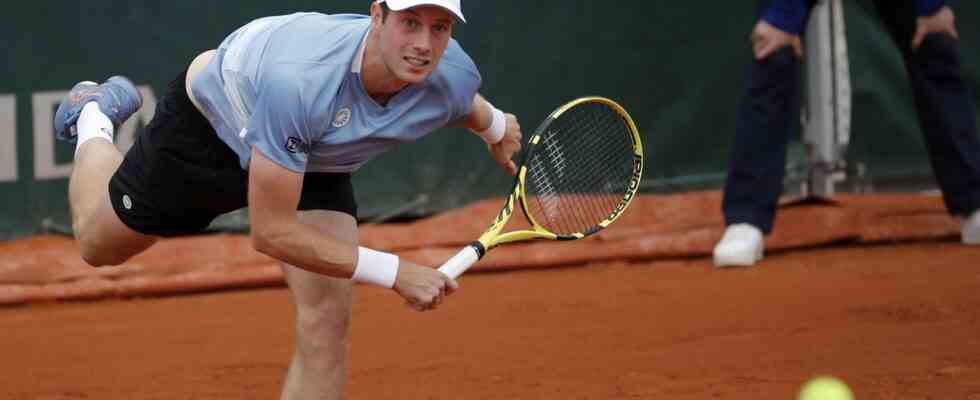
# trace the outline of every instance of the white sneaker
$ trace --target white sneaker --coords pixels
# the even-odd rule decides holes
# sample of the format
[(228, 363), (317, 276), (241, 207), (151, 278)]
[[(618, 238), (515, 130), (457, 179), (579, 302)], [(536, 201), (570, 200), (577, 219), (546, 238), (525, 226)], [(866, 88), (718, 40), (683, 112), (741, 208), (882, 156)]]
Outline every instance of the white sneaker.
[(763, 258), (763, 235), (761, 230), (752, 225), (745, 223), (741, 223), (728, 226), (722, 238), (713, 250), (714, 262), (715, 268), (734, 267), (746, 267), (751, 266)]
[(962, 235), (962, 240), (964, 244), (973, 245), (980, 245), (980, 210), (976, 210), (971, 215), (971, 216), (963, 221), (961, 233)]

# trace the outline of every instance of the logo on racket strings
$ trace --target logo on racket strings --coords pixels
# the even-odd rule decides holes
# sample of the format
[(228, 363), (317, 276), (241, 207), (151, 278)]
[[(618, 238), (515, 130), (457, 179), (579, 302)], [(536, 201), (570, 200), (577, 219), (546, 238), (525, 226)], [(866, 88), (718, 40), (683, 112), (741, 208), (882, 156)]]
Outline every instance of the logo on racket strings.
[(638, 155), (634, 157), (632, 172), (625, 196), (617, 206), (607, 218), (608, 222), (618, 217), (618, 215), (622, 213), (630, 203), (638, 189), (641, 178), (642, 170), (642, 156)]

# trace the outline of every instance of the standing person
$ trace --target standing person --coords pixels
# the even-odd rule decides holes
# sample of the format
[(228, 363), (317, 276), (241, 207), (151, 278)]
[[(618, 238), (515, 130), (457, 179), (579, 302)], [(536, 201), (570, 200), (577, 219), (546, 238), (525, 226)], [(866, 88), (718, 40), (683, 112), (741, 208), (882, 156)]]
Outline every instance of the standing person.
[(297, 345), (283, 388), (282, 399), (342, 399), (345, 379), (352, 281), (366, 282), (392, 289), (419, 311), (435, 309), (458, 285), (436, 269), (420, 266), (390, 254), (357, 246), (356, 204), (349, 175), (368, 160), (399, 143), (413, 141), (443, 126), (464, 126), (484, 139), (493, 158), (512, 175), (517, 171), (510, 157), (520, 149), (521, 131), (515, 116), (498, 110), (477, 93), (482, 79), (472, 60), (451, 36), (456, 19), (465, 22), (459, 0), (381, 0), (371, 3), (370, 16), (303, 13), (257, 19), (230, 34), (217, 49), (200, 54), (167, 88), (148, 127), (124, 157), (113, 145), (113, 131), (141, 106), (142, 99), (132, 83), (124, 77), (112, 77), (100, 85), (84, 81), (74, 87), (55, 113), (57, 136), (78, 143), (69, 191), (74, 230), (84, 260), (94, 266), (119, 264), (148, 248), (160, 238), (198, 232), (219, 214), (249, 206), (253, 248), (280, 261), (297, 311)]
[[(739, 108), (735, 137), (724, 194), (723, 207), (727, 228), (713, 252), (716, 267), (750, 266), (763, 258), (763, 235), (771, 232), (784, 176), (784, 167), (794, 111), (799, 108), (801, 39), (806, 20), (815, 0), (769, 0), (762, 3), (761, 16), (750, 37), (755, 60), (748, 66), (746, 87)], [(875, 0), (874, 4), (892, 38), (901, 51), (909, 78), (932, 166), (950, 214), (963, 217), (962, 239), (965, 244), (980, 244), (980, 144), (974, 107), (960, 71), (959, 40), (952, 9), (941, 0)]]

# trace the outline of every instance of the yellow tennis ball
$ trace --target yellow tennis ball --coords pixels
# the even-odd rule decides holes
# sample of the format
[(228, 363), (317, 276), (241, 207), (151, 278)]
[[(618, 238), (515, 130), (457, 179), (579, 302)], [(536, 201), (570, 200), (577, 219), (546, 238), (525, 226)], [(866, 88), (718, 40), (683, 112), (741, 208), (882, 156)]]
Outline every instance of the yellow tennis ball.
[(848, 386), (840, 380), (834, 377), (828, 376), (819, 376), (808, 381), (801, 390), (798, 396), (798, 400), (854, 400), (854, 396)]

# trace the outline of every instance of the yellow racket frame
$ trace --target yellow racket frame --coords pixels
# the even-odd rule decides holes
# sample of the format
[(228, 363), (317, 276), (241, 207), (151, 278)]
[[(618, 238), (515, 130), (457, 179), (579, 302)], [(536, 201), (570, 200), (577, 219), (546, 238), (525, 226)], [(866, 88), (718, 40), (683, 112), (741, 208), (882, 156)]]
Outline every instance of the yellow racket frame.
[[(587, 103), (600, 103), (608, 106), (618, 114), (626, 123), (633, 148), (633, 161), (632, 174), (624, 198), (606, 218), (586, 231), (563, 235), (558, 235), (541, 226), (529, 211), (524, 184), (528, 166), (522, 165), (519, 170), (516, 184), (506, 203), (489, 228), (476, 240), (484, 247), (483, 252), (499, 245), (512, 242), (536, 239), (559, 240), (571, 240), (580, 239), (607, 227), (615, 221), (630, 204), (639, 188), (643, 169), (643, 148), (639, 132), (635, 123), (626, 110), (616, 102), (607, 98), (591, 96), (572, 100), (553, 111), (538, 128), (530, 139), (527, 154), (540, 142), (542, 134), (553, 121), (572, 108)], [(500, 234), (513, 213), (515, 205), (518, 200), (531, 226), (530, 230), (519, 230)]]

